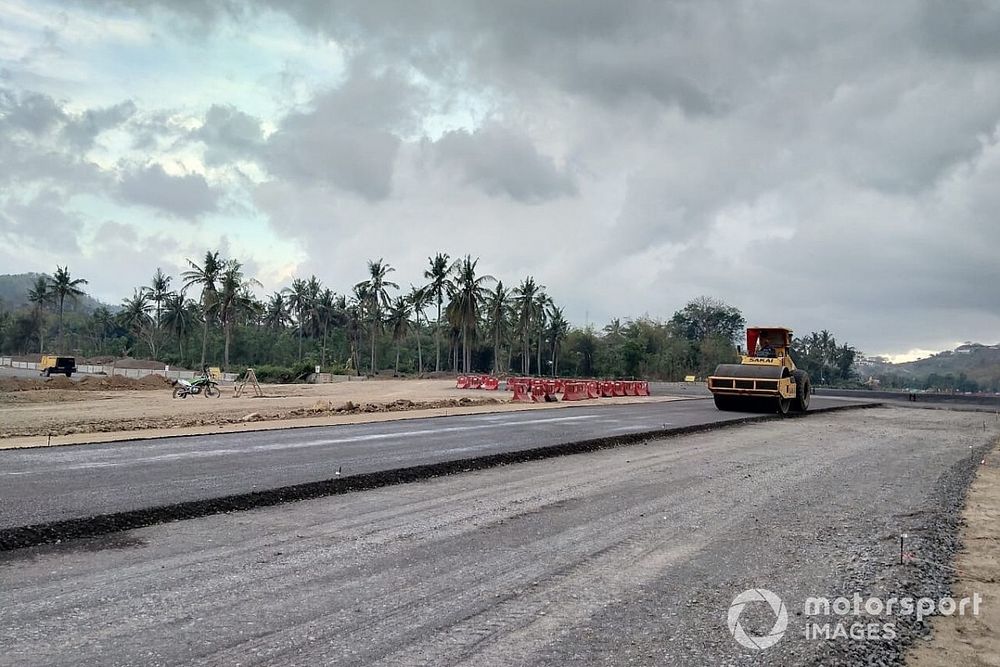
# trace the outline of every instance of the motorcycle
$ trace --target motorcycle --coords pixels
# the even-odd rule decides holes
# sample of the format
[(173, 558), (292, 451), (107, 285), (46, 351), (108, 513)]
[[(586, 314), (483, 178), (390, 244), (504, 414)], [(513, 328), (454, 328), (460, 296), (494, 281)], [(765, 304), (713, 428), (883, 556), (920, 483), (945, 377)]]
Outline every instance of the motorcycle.
[(185, 399), (190, 395), (204, 394), (206, 398), (213, 397), (218, 397), (222, 394), (217, 384), (206, 371), (202, 376), (190, 381), (181, 379), (176, 381), (173, 393), (173, 398), (178, 398)]

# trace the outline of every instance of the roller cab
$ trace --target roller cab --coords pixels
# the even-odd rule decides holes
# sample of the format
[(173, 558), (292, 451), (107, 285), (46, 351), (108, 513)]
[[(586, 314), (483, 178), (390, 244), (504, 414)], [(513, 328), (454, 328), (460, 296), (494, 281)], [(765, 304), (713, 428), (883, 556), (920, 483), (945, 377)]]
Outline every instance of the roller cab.
[(805, 412), (808, 408), (811, 389), (808, 374), (796, 368), (789, 353), (792, 337), (792, 330), (782, 327), (752, 327), (747, 329), (747, 348), (739, 364), (720, 364), (708, 379), (707, 384), (714, 397), (716, 405), (721, 410), (786, 413), (790, 411)]

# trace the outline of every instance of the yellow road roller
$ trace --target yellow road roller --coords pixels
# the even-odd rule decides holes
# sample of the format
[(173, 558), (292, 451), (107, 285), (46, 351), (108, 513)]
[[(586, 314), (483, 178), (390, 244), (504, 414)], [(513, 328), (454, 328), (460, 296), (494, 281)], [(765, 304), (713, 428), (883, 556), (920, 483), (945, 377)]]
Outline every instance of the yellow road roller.
[(747, 331), (747, 346), (739, 364), (720, 364), (707, 381), (708, 389), (712, 392), (717, 409), (729, 411), (775, 412), (785, 415), (791, 411), (804, 412), (809, 408), (811, 389), (809, 376), (805, 371), (797, 369), (789, 353), (792, 337), (792, 330), (782, 327), (749, 327)]

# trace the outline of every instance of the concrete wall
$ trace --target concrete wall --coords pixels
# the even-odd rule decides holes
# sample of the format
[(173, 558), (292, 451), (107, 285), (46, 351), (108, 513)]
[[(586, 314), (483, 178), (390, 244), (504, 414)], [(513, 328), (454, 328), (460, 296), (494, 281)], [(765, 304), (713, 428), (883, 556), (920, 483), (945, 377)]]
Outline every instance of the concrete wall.
[[(80, 364), (78, 368), (78, 373), (96, 375), (116, 375), (134, 379), (139, 379), (146, 376), (156, 374), (163, 376), (169, 379), (179, 379), (192, 380), (201, 374), (192, 371), (133, 369), (119, 368), (109, 365), (103, 366)], [(14, 361), (8, 357), (0, 357), (0, 365), (20, 369), (38, 371), (39, 364), (35, 363)], [(238, 375), (232, 373), (223, 373), (222, 382), (234, 382)]]

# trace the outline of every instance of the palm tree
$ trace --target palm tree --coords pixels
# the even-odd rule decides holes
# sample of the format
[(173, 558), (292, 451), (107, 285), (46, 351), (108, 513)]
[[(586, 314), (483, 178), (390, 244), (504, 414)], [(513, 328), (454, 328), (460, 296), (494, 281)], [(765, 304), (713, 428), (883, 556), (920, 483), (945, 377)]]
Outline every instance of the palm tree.
[(545, 330), (546, 322), (548, 313), (547, 308), (552, 302), (549, 296), (543, 292), (539, 292), (535, 298), (533, 306), (533, 317), (537, 334), (536, 369), (539, 375), (543, 375), (542, 364), (543, 337)]
[(455, 315), (457, 323), (461, 331), (461, 338), (463, 353), (463, 372), (469, 373), (471, 369), (471, 349), (469, 345), (470, 332), (474, 337), (477, 330), (480, 318), (480, 308), (489, 292), (485, 285), (497, 281), (493, 276), (487, 275), (476, 277), (476, 269), (479, 259), (474, 260), (468, 255), (453, 265), (452, 270), (456, 287), (453, 302), (457, 304)]
[(330, 288), (325, 288), (317, 295), (314, 307), (315, 312), (322, 338), (321, 353), (321, 366), (326, 366), (327, 346), (328, 332), (330, 324), (338, 320), (340, 316), (340, 312), (337, 306), (337, 296)]
[(514, 291), (514, 297), (518, 304), (517, 328), (522, 340), (522, 372), (526, 375), (530, 374), (530, 340), (535, 312), (535, 298), (545, 286), (536, 284), (532, 276), (527, 276)]
[(405, 339), (409, 331), (410, 325), (410, 311), (411, 305), (409, 299), (398, 295), (392, 302), (388, 318), (388, 322), (392, 334), (392, 338), (396, 346), (396, 356), (394, 370), (395, 375), (398, 375), (399, 369), (400, 345), (401, 341)]
[(177, 337), (179, 357), (184, 360), (184, 339), (190, 332), (197, 316), (197, 307), (194, 303), (187, 299), (183, 291), (179, 293), (173, 293), (167, 297), (162, 315), (163, 323)]
[(306, 324), (306, 317), (312, 306), (309, 293), (309, 286), (307, 282), (301, 279), (297, 278), (292, 281), (291, 287), (285, 289), (284, 291), (287, 296), (287, 307), (295, 313), (299, 341), (298, 352), (298, 361), (301, 362), (303, 353), (303, 340)]
[(172, 277), (167, 275), (158, 267), (155, 272), (148, 287), (144, 288), (148, 295), (149, 299), (155, 306), (154, 323), (155, 327), (152, 339), (151, 351), (154, 358), (157, 356), (156, 345), (157, 347), (156, 335), (159, 331), (161, 327), (162, 311), (162, 306), (171, 294), (169, 287)]
[(551, 350), (553, 365), (552, 373), (554, 377), (558, 376), (559, 356), (562, 342), (567, 336), (569, 329), (569, 324), (565, 318), (563, 309), (552, 304), (549, 313), (549, 323), (548, 334), (551, 345)]
[(376, 338), (383, 325), (382, 314), (384, 308), (388, 307), (390, 300), (387, 288), (399, 289), (397, 284), (386, 279), (388, 275), (396, 270), (380, 258), (376, 261), (368, 261), (369, 279), (355, 286), (364, 290), (367, 302), (366, 306), (370, 320), (371, 328), (371, 362), (370, 369), (373, 376), (376, 371)]
[(220, 279), (220, 284), (218, 292), (217, 313), (223, 328), (224, 340), (224, 368), (228, 373), (233, 324), (250, 314), (255, 300), (251, 291), (252, 287), (261, 285), (256, 279), (245, 277), (242, 265), (238, 260), (231, 260), (226, 263)]
[(100, 306), (91, 315), (90, 325), (93, 332), (93, 337), (99, 354), (104, 354), (104, 346), (107, 339), (114, 331), (116, 325), (114, 316), (108, 308), (104, 306)]
[(408, 297), (414, 313), (416, 337), (418, 354), (418, 374), (423, 374), (422, 361), (422, 352), (420, 332), (421, 332), (421, 320), (424, 316), (424, 311), (432, 303), (432, 297), (429, 287), (418, 288), (411, 285), (411, 290)]
[(153, 321), (149, 314), (153, 307), (149, 300), (148, 292), (144, 289), (135, 289), (132, 297), (124, 299), (122, 303), (122, 308), (118, 315), (121, 325), (138, 340), (144, 339), (152, 349), (152, 333)]
[(486, 299), (485, 310), (489, 335), (493, 338), (494, 346), (494, 361), (493, 374), (499, 373), (500, 365), (500, 353), (501, 341), (507, 338), (509, 334), (509, 325), (508, 314), (511, 296), (510, 290), (504, 287), (501, 280), (496, 286), (494, 290), (489, 293)]
[(352, 295), (349, 304), (346, 297), (343, 298), (347, 332), (351, 348), (349, 356), (350, 361), (349, 368), (352, 364), (356, 374), (360, 375), (360, 359), (359, 352), (361, 345), (361, 340), (364, 317), (364, 305), (367, 301), (367, 292), (363, 283), (354, 286)]
[(33, 316), (38, 325), (39, 343), (39, 354), (44, 352), (45, 309), (46, 305), (51, 304), (53, 300), (54, 295), (50, 288), (50, 284), (45, 275), (40, 275), (36, 277), (34, 284), (28, 293), (28, 300), (34, 305)]
[(202, 311), (203, 323), (203, 335), (201, 359), (201, 366), (204, 367), (206, 363), (209, 325), (212, 314), (216, 309), (218, 300), (217, 283), (225, 265), (218, 252), (206, 252), (203, 264), (199, 266), (189, 259), (186, 260), (191, 268), (182, 274), (185, 289), (197, 285), (201, 290), (200, 303)]
[(430, 268), (424, 272), (424, 278), (430, 281), (427, 287), (428, 293), (437, 303), (437, 316), (435, 328), (435, 346), (436, 350), (435, 363), (435, 371), (440, 371), (440, 338), (441, 318), (443, 301), (450, 285), (449, 274), (449, 255), (445, 253), (438, 253), (432, 258), (428, 258)]
[(51, 282), (50, 289), (58, 303), (58, 323), (59, 349), (63, 349), (64, 340), (63, 335), (63, 325), (64, 303), (67, 296), (75, 302), (85, 292), (78, 287), (89, 283), (84, 279), (72, 279), (67, 267), (58, 267)]
[(280, 331), (289, 323), (290, 319), (285, 300), (283, 295), (279, 292), (274, 292), (269, 299), (264, 308), (263, 321), (264, 325), (273, 331)]

